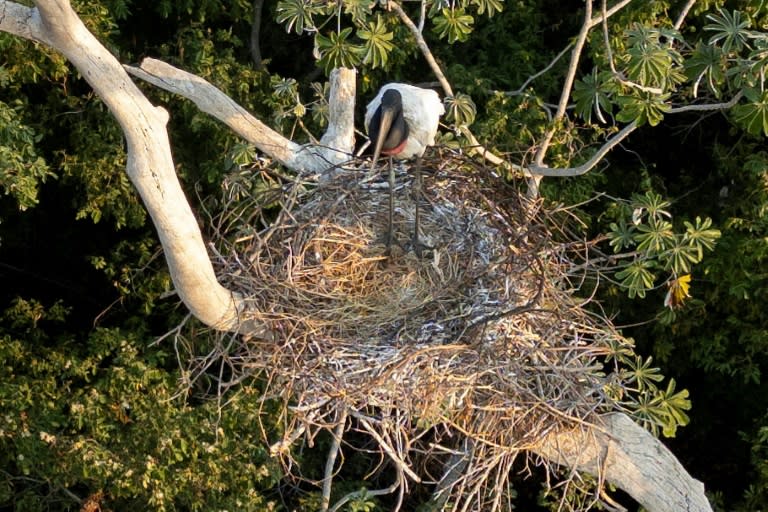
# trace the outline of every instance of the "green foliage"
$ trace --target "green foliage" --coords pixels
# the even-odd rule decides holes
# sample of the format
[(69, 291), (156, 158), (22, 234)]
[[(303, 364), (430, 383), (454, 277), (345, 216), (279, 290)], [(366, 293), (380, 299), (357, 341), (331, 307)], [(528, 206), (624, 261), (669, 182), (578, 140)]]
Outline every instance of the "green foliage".
[(19, 300), (1, 316), (0, 331), (0, 366), (4, 375), (0, 387), (0, 406), (5, 413), (0, 418), (0, 507), (23, 504), (25, 510), (60, 510), (76, 508), (72, 497), (91, 498), (104, 509), (201, 510), (273, 510), (277, 507), (262, 492), (273, 486), (281, 473), (267, 454), (256, 425), (266, 425), (258, 394), (243, 392), (231, 396), (227, 409), (219, 409), (215, 400), (193, 407), (176, 395), (178, 375), (163, 368), (170, 362), (164, 349), (147, 349), (148, 341), (117, 329), (96, 329), (83, 341), (66, 335), (52, 340), (44, 332), (66, 320), (66, 309), (57, 304), (48, 310), (35, 301)]
[(13, 108), (0, 100), (0, 189), (7, 195), (12, 195), (18, 204), (19, 209), (24, 210), (37, 204), (39, 186), (48, 179), (55, 176), (43, 158), (38, 155), (35, 145), (39, 141), (41, 136), (30, 127), (24, 124), (20, 116), (25, 106), (18, 100)]
[(768, 91), (759, 91), (752, 88), (745, 88), (744, 95), (749, 102), (747, 105), (737, 105), (733, 110), (733, 115), (735, 122), (744, 127), (749, 134), (758, 135), (763, 134), (768, 135)]
[(304, 31), (314, 27), (313, 15), (323, 12), (320, 6), (310, 2), (306, 2), (302, 0), (279, 0), (277, 8), (277, 15), (276, 22), (283, 24), (288, 32), (294, 31), (298, 34), (302, 34)]
[(331, 70), (338, 67), (346, 67), (350, 68), (354, 67), (360, 63), (362, 59), (362, 49), (358, 46), (351, 44), (349, 39), (353, 31), (352, 27), (347, 27), (338, 32), (331, 32), (328, 37), (318, 34), (316, 38), (317, 48), (321, 56), (319, 63), (325, 70), (329, 74)]
[(477, 108), (470, 96), (459, 92), (456, 96), (446, 98), (446, 118), (459, 128), (471, 126), (474, 122), (477, 112)]
[(592, 73), (586, 76), (581, 80), (575, 83), (574, 88), (573, 96), (576, 103), (575, 108), (576, 113), (588, 122), (591, 122), (593, 112), (598, 120), (603, 123), (607, 122), (604, 113), (611, 115), (613, 111), (613, 106), (611, 99), (618, 91), (618, 85), (609, 72), (605, 71), (599, 72), (597, 68), (593, 68)]
[(472, 16), (465, 13), (465, 10), (461, 8), (455, 9), (443, 8), (440, 15), (434, 17), (434, 30), (440, 38), (446, 38), (449, 43), (462, 42), (467, 40), (473, 29), (474, 20)]
[(669, 106), (666, 102), (671, 97), (667, 94), (661, 95), (655, 95), (649, 92), (643, 91), (636, 95), (628, 96), (621, 96), (616, 100), (620, 110), (616, 116), (617, 120), (623, 122), (635, 122), (640, 126), (647, 124), (651, 126), (656, 126), (663, 120), (665, 112), (669, 110)]
[(694, 97), (698, 96), (698, 91), (699, 87), (702, 82), (706, 83), (708, 89), (714, 94), (716, 98), (720, 98), (722, 94), (721, 88), (725, 81), (726, 75), (725, 76), (726, 61), (724, 51), (717, 46), (706, 45), (699, 41), (696, 46), (695, 50), (685, 64), (685, 71), (689, 79), (693, 80), (693, 87), (692, 92)]
[(479, 15), (483, 15), (487, 12), (489, 17), (493, 17), (497, 13), (501, 12), (503, 9), (503, 0), (472, 0), (472, 4), (477, 6), (477, 12)]
[(357, 36), (365, 42), (363, 49), (364, 53), (362, 60), (363, 64), (369, 65), (373, 68), (381, 67), (385, 67), (388, 54), (393, 48), (393, 33), (388, 30), (381, 16), (377, 15), (375, 22), (368, 22), (367, 28), (361, 29), (357, 31)]
[(644, 87), (658, 88), (662, 92), (670, 89), (683, 81), (684, 76), (681, 72), (682, 57), (675, 49), (673, 45), (662, 42), (662, 38), (666, 41), (674, 41), (679, 38), (679, 34), (675, 31), (652, 29), (635, 24), (632, 30), (627, 31), (627, 36), (629, 47), (623, 58), (626, 68), (627, 75), (630, 80)]
[(645, 297), (647, 291), (653, 289), (656, 277), (653, 270), (664, 270), (670, 273), (667, 282), (673, 282), (680, 276), (690, 273), (692, 267), (703, 260), (705, 250), (712, 251), (716, 241), (721, 235), (720, 231), (713, 228), (711, 219), (696, 218), (695, 224), (685, 221), (685, 231), (676, 233), (671, 220), (670, 203), (654, 192), (648, 192), (643, 195), (635, 195), (631, 201), (615, 209), (618, 220), (609, 224), (608, 241), (615, 254), (625, 250), (633, 250), (631, 261), (623, 265), (616, 275), (629, 297)]
[[(289, 32), (312, 34), (314, 42), (314, 55), (320, 65), (326, 73), (339, 66), (352, 67), (363, 66), (366, 70), (362, 78), (362, 91), (368, 90), (372, 85), (370, 76), (367, 71), (380, 70), (387, 72), (404, 65), (404, 55), (414, 51), (416, 45), (412, 34), (405, 28), (394, 10), (377, 8), (379, 3), (360, 0), (331, 3), (320, 0), (280, 0), (276, 8), (276, 20)], [(419, 23), (431, 22), (433, 32), (450, 43), (467, 41), (473, 32), (476, 19), (474, 15), (491, 17), (503, 11), (503, 3), (499, 0), (462, 0), (447, 7), (440, 2), (427, 2), (426, 19)], [(455, 129), (460, 132), (474, 120), (476, 109), (472, 100), (466, 93), (459, 93), (454, 100), (456, 108), (450, 109), (457, 124)], [(408, 17), (416, 14), (408, 12), (408, 4), (403, 4), (402, 8)], [(414, 81), (417, 77), (409, 76), (405, 81)]]
[(724, 53), (740, 52), (744, 47), (748, 46), (748, 41), (752, 35), (751, 31), (747, 30), (751, 25), (750, 20), (742, 18), (742, 13), (736, 10), (729, 13), (724, 9), (719, 9), (718, 14), (708, 14), (706, 17), (711, 23), (703, 27), (704, 31), (714, 32), (707, 42), (708, 45), (720, 47)]
[(640, 424), (657, 436), (661, 432), (666, 437), (675, 437), (678, 427), (685, 426), (691, 421), (686, 412), (692, 408), (687, 389), (676, 391), (675, 378), (669, 379), (665, 388), (659, 385), (665, 380), (660, 368), (653, 365), (653, 357), (643, 358), (635, 353), (633, 340), (629, 339), (624, 342), (613, 341), (609, 343), (611, 350), (607, 359), (608, 363), (613, 362), (618, 379), (622, 382), (623, 386), (606, 385), (606, 394), (614, 400), (631, 415)]

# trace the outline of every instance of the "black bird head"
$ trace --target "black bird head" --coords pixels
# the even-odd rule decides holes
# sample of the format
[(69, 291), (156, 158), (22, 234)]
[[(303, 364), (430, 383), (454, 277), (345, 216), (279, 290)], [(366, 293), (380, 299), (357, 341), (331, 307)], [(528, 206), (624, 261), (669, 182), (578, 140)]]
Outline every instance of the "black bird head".
[(388, 89), (383, 94), (379, 105), (371, 118), (369, 125), (369, 136), (374, 145), (374, 150), (372, 162), (373, 169), (382, 150), (386, 154), (390, 154), (404, 143), (408, 136), (409, 130), (403, 114), (402, 97), (399, 91), (392, 89)]

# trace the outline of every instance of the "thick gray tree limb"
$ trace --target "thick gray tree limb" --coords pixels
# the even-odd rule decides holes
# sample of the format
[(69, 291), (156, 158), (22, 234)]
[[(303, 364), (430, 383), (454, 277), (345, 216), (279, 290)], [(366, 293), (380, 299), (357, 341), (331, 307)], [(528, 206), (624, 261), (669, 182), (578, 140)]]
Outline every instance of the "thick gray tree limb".
[(321, 173), (350, 159), (354, 144), (354, 103), (356, 91), (354, 69), (336, 69), (331, 76), (330, 121), (328, 130), (321, 140), (321, 146), (300, 145), (286, 138), (260, 121), (217, 88), (204, 79), (156, 59), (145, 58), (139, 67), (124, 66), (129, 73), (157, 87), (189, 99), (202, 111), (221, 121), (242, 137), (253, 144), (260, 150), (290, 169)]
[(703, 483), (692, 478), (669, 450), (656, 438), (624, 414), (616, 413), (601, 416), (602, 424), (592, 428), (579, 427), (573, 430), (558, 430), (547, 436), (539, 446), (533, 447), (532, 451), (545, 458), (573, 469), (593, 474), (625, 491), (647, 510), (653, 512), (711, 512), (712, 508), (705, 495)]
[(120, 64), (86, 28), (66, 0), (40, 0), (36, 2), (37, 8), (30, 8), (4, 0), (0, 0), (0, 30), (47, 44), (63, 54), (76, 67), (117, 119), (125, 135), (127, 144), (127, 173), (143, 200), (159, 235), (177, 293), (193, 314), (204, 323), (220, 330), (237, 330), (246, 305), (241, 296), (221, 286), (216, 277), (195, 218), (175, 173), (166, 126), (168, 115), (164, 109), (152, 106), (135, 85)]
[[(4, 0), (0, 0), (0, 30), (48, 45), (64, 54), (91, 85), (119, 122), (126, 136), (128, 153), (127, 173), (144, 201), (160, 237), (175, 286), (182, 300), (197, 318), (216, 329), (236, 331), (243, 329), (241, 318), (247, 307), (243, 298), (218, 284), (194, 216), (175, 174), (166, 127), (168, 116), (165, 110), (152, 105), (130, 79), (124, 68), (89, 32), (71, 8), (68, 0), (36, 0), (37, 9)], [(530, 448), (541, 456), (576, 469), (597, 474), (626, 491), (652, 512), (711, 511), (700, 483), (692, 479), (664, 446), (623, 414), (606, 415), (600, 428), (554, 432), (538, 446)], [(353, 146), (354, 71), (340, 70), (332, 78), (332, 95), (330, 103), (331, 127), (321, 139), (326, 148), (300, 146), (286, 139), (259, 122), (208, 83), (156, 61), (145, 61), (141, 68), (130, 68), (132, 72), (164, 88), (193, 99), (201, 108), (220, 119), (268, 154), (296, 170), (323, 172), (346, 159)], [(250, 333), (260, 327), (251, 324), (247, 326)]]
[[(152, 105), (130, 79), (123, 67), (86, 28), (66, 0), (39, 0), (34, 8), (0, 0), (0, 30), (45, 44), (61, 52), (77, 68), (117, 119), (126, 137), (128, 160), (126, 171), (143, 200), (157, 230), (177, 293), (195, 317), (215, 329), (231, 331), (260, 331), (260, 325), (241, 325), (247, 305), (240, 295), (221, 286), (216, 278), (197, 223), (175, 173), (166, 126), (169, 114), (163, 109)], [(354, 70), (340, 70), (332, 78), (332, 85), (340, 92), (331, 104), (332, 125), (322, 139), (326, 147), (301, 146), (284, 138), (255, 119), (220, 91), (199, 78), (149, 59), (149, 68), (174, 72), (162, 78), (168, 87), (205, 92), (195, 96), (201, 109), (212, 112), (266, 152), (293, 169), (322, 172), (348, 159), (354, 144), (353, 119), (355, 89)]]

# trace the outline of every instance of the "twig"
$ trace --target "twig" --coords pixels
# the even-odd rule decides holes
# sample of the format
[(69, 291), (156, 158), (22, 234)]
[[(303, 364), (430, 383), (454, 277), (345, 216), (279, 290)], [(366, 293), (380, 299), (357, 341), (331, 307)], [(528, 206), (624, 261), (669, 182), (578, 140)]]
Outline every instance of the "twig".
[(533, 164), (528, 167), (529, 172), (534, 175), (543, 177), (544, 176), (565, 177), (582, 175), (594, 168), (610, 150), (621, 142), (638, 127), (637, 122), (633, 121), (611, 138), (586, 162), (580, 166), (573, 168), (550, 168), (542, 164)]
[(354, 499), (366, 496), (378, 496), (390, 494), (402, 486), (401, 474), (397, 471), (395, 482), (387, 488), (372, 490), (363, 489), (359, 491), (354, 491), (349, 493), (343, 497), (331, 508), (329, 512), (336, 512), (346, 503)]
[(336, 427), (333, 432), (333, 440), (329, 449), (328, 456), (326, 462), (323, 485), (321, 511), (326, 512), (330, 505), (330, 499), (335, 462), (338, 454), (347, 418), (347, 412), (346, 407), (342, 405), (342, 409), (338, 418)]
[(668, 110), (668, 114), (675, 114), (687, 112), (700, 112), (722, 110), (726, 110), (736, 105), (743, 96), (743, 91), (739, 91), (732, 99), (727, 102), (723, 102), (714, 104), (685, 105), (680, 107), (673, 107)]
[(556, 56), (552, 60), (548, 65), (536, 73), (528, 77), (524, 83), (515, 91), (505, 92), (505, 96), (515, 96), (521, 94), (529, 84), (537, 78), (548, 72), (568, 51), (575, 44), (571, 42)]
[(367, 418), (361, 414), (353, 411), (352, 414), (356, 419), (358, 419), (365, 429), (377, 442), (387, 454), (400, 471), (408, 475), (415, 483), (421, 483), (421, 479), (394, 450), (381, 436), (371, 424)]
[(696, 0), (688, 0), (688, 1), (681, 11), (674, 25), (673, 26), (676, 30), (680, 29), (688, 13), (693, 6), (696, 2)]
[(254, 14), (251, 29), (251, 37), (249, 46), (253, 62), (256, 69), (263, 69), (264, 67), (260, 47), (260, 33), (262, 16), (263, 4), (264, 0), (254, 0), (253, 5)]
[(534, 159), (536, 166), (542, 166), (553, 137), (558, 127), (559, 122), (564, 118), (567, 106), (571, 93), (581, 54), (583, 50), (591, 26), (592, 16), (592, 0), (586, 0), (585, 7), (584, 22), (578, 35), (571, 54), (571, 58), (561, 93), (559, 104), (550, 129), (547, 131)]
[(404, 11), (398, 2), (393, 0), (389, 0), (386, 7), (395, 11), (406, 26), (410, 31), (423, 55), (441, 85), (446, 96), (454, 96), (451, 86), (434, 57), (421, 32), (418, 28)]
[[(567, 177), (583, 175), (596, 166), (608, 152), (621, 142), (638, 127), (637, 122), (633, 121), (608, 140), (589, 160), (580, 166), (572, 168), (550, 168), (545, 166), (533, 165), (527, 167), (531, 174), (542, 176)], [(669, 114), (675, 114), (687, 112), (698, 112), (720, 110), (725, 110), (734, 106), (743, 96), (743, 92), (738, 92), (732, 99), (727, 102), (713, 104), (687, 105), (679, 107), (670, 108), (667, 112)]]
[(604, 19), (612, 16), (622, 9), (624, 7), (629, 4), (633, 0), (622, 0), (612, 7), (605, 12), (601, 14), (590, 20), (589, 24), (589, 28), (592, 28), (597, 25), (603, 22)]
[[(398, 3), (393, 0), (389, 0), (387, 6), (397, 13), (401, 20), (410, 31), (423, 55), (443, 89), (445, 95), (452, 98), (454, 94), (451, 86), (434, 57), (425, 40), (420, 29), (413, 22)], [(519, 171), (523, 169), (519, 166), (513, 165), (486, 149), (467, 128), (463, 132), (470, 144), (473, 152), (495, 165), (501, 165)]]

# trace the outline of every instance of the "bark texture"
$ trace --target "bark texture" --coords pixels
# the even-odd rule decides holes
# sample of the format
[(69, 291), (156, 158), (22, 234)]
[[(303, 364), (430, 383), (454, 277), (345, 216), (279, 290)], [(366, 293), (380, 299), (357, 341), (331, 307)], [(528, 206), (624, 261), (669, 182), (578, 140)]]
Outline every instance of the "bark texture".
[(705, 512), (713, 511), (704, 493), (704, 484), (692, 478), (676, 458), (660, 441), (624, 414), (615, 413), (601, 416), (602, 426), (556, 431), (546, 437), (541, 445), (533, 448), (534, 452), (545, 458), (573, 469), (593, 474), (627, 492), (649, 512)]

